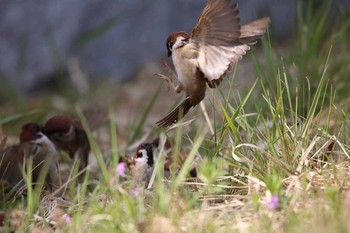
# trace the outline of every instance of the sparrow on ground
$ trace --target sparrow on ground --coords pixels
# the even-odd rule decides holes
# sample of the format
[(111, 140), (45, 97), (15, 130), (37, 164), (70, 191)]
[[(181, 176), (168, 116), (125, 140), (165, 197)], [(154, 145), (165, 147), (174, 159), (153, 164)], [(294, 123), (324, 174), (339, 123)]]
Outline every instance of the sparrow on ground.
[(19, 190), (24, 188), (26, 184), (25, 183), (22, 172), (29, 173), (28, 161), (31, 157), (32, 160), (32, 183), (34, 184), (38, 182), (40, 174), (44, 166), (48, 166), (48, 170), (45, 181), (45, 185), (51, 190), (55, 186), (55, 182), (57, 174), (57, 152), (55, 146), (41, 131), (41, 127), (34, 123), (28, 123), (23, 126), (20, 135), (20, 142), (19, 144), (8, 147), (0, 152), (0, 180), (3, 185), (8, 185), (10, 189)]
[[(130, 162), (127, 163), (131, 171), (132, 177), (132, 187), (138, 186), (139, 187), (145, 187), (149, 184), (154, 168), (155, 163), (159, 159), (155, 155), (157, 154), (156, 150), (159, 150), (159, 138), (157, 138), (150, 143), (143, 143), (139, 145), (134, 156), (133, 155)], [(171, 174), (171, 170), (174, 161), (171, 149), (171, 145), (169, 141), (166, 141), (164, 147), (165, 158), (164, 169), (164, 177), (168, 179)], [(173, 167), (177, 170), (181, 168), (181, 164), (185, 161), (185, 157), (183, 153), (180, 153), (180, 157), (178, 163)], [(191, 177), (196, 177), (197, 173), (194, 167), (190, 172)]]
[(67, 116), (54, 116), (47, 120), (43, 127), (43, 132), (56, 146), (58, 150), (64, 151), (68, 154), (71, 159), (77, 158), (80, 160), (79, 165), (79, 171), (80, 171), (86, 168), (88, 164), (88, 159), (90, 150), (90, 146), (87, 135), (80, 122), (80, 121)]

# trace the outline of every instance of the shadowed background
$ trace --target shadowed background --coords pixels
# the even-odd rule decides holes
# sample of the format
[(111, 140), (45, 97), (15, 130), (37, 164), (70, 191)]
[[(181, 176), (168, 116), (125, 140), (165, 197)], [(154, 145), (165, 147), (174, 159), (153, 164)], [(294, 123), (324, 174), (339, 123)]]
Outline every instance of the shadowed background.
[[(144, 75), (150, 75), (158, 69), (160, 59), (166, 56), (165, 40), (170, 32), (178, 30), (191, 30), (195, 24), (201, 11), (206, 3), (206, 0), (178, 0), (174, 1), (154, 0), (135, 1), (107, 0), (102, 1), (86, 0), (64, 0), (56, 1), (38, 0), (34, 1), (2, 0), (0, 4), (0, 72), (0, 99), (3, 88), (14, 90), (22, 95), (40, 92), (47, 89), (54, 90), (65, 85), (72, 86), (81, 92), (88, 90), (90, 85), (98, 82), (111, 80), (117, 82), (133, 79), (139, 71), (146, 68), (149, 72)], [(281, 42), (288, 41), (293, 34), (297, 15), (297, 1), (293, 0), (238, 0), (242, 24), (264, 16), (269, 16), (272, 20), (270, 31), (275, 39)], [(340, 15), (350, 4), (349, 0), (333, 0), (331, 13), (332, 17)], [(316, 9), (321, 1), (315, 1)]]

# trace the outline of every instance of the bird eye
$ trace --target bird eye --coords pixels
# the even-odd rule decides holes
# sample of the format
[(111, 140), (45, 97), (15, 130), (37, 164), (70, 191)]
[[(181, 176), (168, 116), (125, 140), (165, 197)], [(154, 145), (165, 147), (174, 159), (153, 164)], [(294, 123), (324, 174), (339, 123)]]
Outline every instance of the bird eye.
[(137, 154), (137, 158), (141, 158), (143, 156), (142, 152), (138, 152)]
[(181, 42), (182, 41), (183, 42), (187, 42), (185, 43), (189, 42), (189, 38), (187, 36), (186, 38), (182, 38)]

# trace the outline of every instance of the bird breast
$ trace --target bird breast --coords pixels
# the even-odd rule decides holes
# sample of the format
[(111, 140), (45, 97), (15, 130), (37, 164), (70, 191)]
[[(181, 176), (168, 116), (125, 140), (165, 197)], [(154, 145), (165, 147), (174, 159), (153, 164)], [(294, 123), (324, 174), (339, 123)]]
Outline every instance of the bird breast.
[(148, 184), (150, 178), (153, 171), (153, 167), (149, 167), (146, 163), (136, 163), (132, 171), (132, 182), (131, 186), (134, 187), (143, 187)]
[(198, 58), (198, 52), (191, 43), (175, 50), (172, 55), (173, 62), (179, 83), (186, 94), (186, 96), (190, 96), (191, 98), (198, 99), (199, 102), (204, 98), (206, 86), (206, 82), (202, 72), (199, 70), (198, 65), (197, 56)]

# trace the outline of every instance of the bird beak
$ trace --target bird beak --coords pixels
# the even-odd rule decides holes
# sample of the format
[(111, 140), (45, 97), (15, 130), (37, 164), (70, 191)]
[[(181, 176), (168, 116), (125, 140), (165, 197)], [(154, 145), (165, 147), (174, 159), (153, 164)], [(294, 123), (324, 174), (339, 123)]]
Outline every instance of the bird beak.
[(168, 54), (167, 54), (169, 58), (172, 54), (171, 50), (168, 50)]

